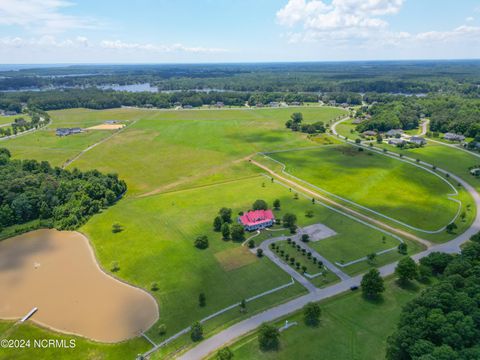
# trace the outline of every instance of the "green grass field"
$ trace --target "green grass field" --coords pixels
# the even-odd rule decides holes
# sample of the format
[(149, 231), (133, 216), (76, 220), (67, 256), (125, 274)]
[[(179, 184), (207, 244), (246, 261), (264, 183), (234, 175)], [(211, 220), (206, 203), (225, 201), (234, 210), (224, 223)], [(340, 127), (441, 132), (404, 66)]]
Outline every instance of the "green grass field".
[[(263, 199), (271, 204), (277, 197), (283, 206), (276, 214), (279, 218), (286, 211), (296, 213), (301, 226), (321, 222), (337, 231), (340, 241), (357, 241), (357, 234), (348, 230), (354, 221), (318, 205), (312, 205), (308, 199), (301, 198), (295, 201), (293, 194), (263, 176), (250, 179), (140, 198), (125, 199), (103, 213), (91, 219), (81, 230), (87, 234), (93, 243), (100, 261), (107, 269), (113, 261), (118, 261), (121, 270), (115, 274), (128, 281), (147, 289), (153, 281), (158, 282), (159, 290), (153, 293), (160, 305), (160, 323), (165, 323), (173, 333), (210, 314), (240, 300), (289, 282), (290, 278), (266, 258), (255, 258), (242, 267), (227, 271), (218, 254), (241, 246), (230, 241), (222, 241), (219, 233), (213, 232), (211, 224), (219, 208), (223, 206), (232, 207), (234, 214), (249, 209), (255, 199)], [(204, 233), (210, 237), (210, 248), (204, 251), (196, 249), (193, 244), (195, 237)], [(382, 239), (382, 233), (363, 225), (354, 228), (374, 238)], [(197, 300), (199, 292), (206, 292), (207, 306), (203, 308), (198, 307)], [(111, 225), (116, 222), (120, 223), (126, 230), (117, 234), (111, 233)], [(305, 208), (314, 210), (314, 217), (305, 217)], [(365, 255), (358, 252), (359, 257)]]
[[(139, 338), (116, 344), (104, 344), (93, 342), (77, 336), (59, 334), (28, 323), (16, 325), (12, 322), (4, 321), (0, 321), (0, 339), (19, 340), (30, 340), (29, 347), (21, 348), (8, 348), (2, 347), (0, 354), (0, 359), (27, 360), (33, 359), (52, 360), (62, 359), (81, 360), (89, 359), (102, 360), (109, 360), (130, 358), (134, 359), (139, 353), (143, 353), (149, 349), (150, 345), (145, 339)], [(40, 341), (44, 339), (50, 340), (61, 340), (66, 341), (66, 344), (70, 345), (70, 341), (74, 341), (76, 347), (72, 348), (63, 348), (47, 347), (43, 348), (35, 347), (34, 340)]]
[(458, 211), (458, 204), (448, 199), (447, 195), (454, 192), (444, 181), (433, 175), (412, 165), (377, 154), (366, 151), (358, 152), (355, 147), (344, 145), (340, 146), (327, 146), (315, 150), (295, 151), (270, 154), (272, 158), (285, 164), (287, 172), (323, 189), (393, 218), (424, 230), (436, 230), (449, 223)]
[(303, 321), (303, 314), (300, 312), (274, 323), (279, 327), (283, 325), (286, 319), (291, 323), (295, 321), (299, 324), (281, 332), (279, 351), (264, 352), (259, 350), (258, 342), (256, 333), (248, 336), (230, 346), (234, 354), (234, 359), (279, 359), (316, 359), (335, 360), (342, 359), (373, 360), (385, 358), (386, 339), (394, 330), (402, 308), (407, 302), (416, 297), (423, 286), (408, 290), (398, 287), (391, 278), (386, 284), (386, 291), (381, 302), (370, 302), (362, 298), (360, 292), (352, 293), (347, 293), (320, 303), (322, 311), (321, 320), (319, 326), (315, 328), (306, 326)]
[[(310, 107), (298, 109), (249, 109), (225, 110), (158, 111), (133, 109), (116, 109), (100, 111), (77, 109), (51, 112), (53, 123), (48, 129), (66, 126), (92, 126), (107, 120), (139, 120), (123, 132), (85, 154), (70, 166), (85, 169), (95, 168), (105, 172), (115, 172), (128, 182), (129, 194), (147, 193), (153, 191), (162, 192), (189, 186), (229, 180), (257, 173), (252, 166), (248, 171), (241, 160), (255, 152), (275, 149), (286, 146), (298, 147), (315, 145), (314, 141), (308, 139), (306, 135), (300, 135), (286, 130), (283, 125), (293, 111), (302, 111), (305, 121), (313, 122), (320, 120), (326, 121), (342, 114), (342, 110), (330, 108)], [(98, 139), (81, 138), (76, 136), (69, 136), (65, 146), (60, 146), (61, 139), (40, 134), (16, 139), (6, 145), (16, 157), (31, 157), (52, 160), (57, 164), (62, 163)], [(89, 132), (88, 136), (104, 136), (107, 131)]]

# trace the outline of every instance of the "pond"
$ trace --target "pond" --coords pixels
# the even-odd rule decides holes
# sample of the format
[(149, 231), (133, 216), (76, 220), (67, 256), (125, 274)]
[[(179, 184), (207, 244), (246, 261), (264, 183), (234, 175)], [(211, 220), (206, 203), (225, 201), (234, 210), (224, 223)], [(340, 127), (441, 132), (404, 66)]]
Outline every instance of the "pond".
[(103, 272), (96, 261), (93, 251), (87, 238), (80, 233), (45, 229), (31, 232), (5, 240), (0, 242), (0, 319), (20, 319), (35, 307), (39, 309), (29, 320), (61, 332), (80, 335), (101, 342), (116, 342), (128, 339), (139, 335), (153, 325), (158, 318), (158, 306), (154, 298), (145, 291), (122, 282)]

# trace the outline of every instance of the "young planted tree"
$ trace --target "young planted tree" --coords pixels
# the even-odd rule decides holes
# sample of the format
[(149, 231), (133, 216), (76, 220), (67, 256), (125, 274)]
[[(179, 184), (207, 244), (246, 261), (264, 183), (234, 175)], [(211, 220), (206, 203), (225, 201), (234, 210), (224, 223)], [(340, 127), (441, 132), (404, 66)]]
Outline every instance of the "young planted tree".
[(233, 359), (234, 356), (232, 351), (228, 348), (230, 347), (226, 347), (221, 349), (217, 352), (216, 359), (219, 360), (229, 360)]
[(196, 323), (192, 324), (190, 334), (191, 339), (195, 342), (199, 341), (203, 339), (203, 326), (199, 323), (201, 322), (194, 322)]
[(122, 225), (118, 223), (114, 223), (112, 226), (112, 233), (118, 233), (122, 231), (123, 229)]
[(311, 302), (307, 304), (306, 304), (303, 309), (304, 317), (305, 324), (309, 326), (317, 326), (319, 323), (321, 312), (320, 306), (316, 303)]
[(301, 239), (302, 242), (306, 243), (310, 241), (310, 236), (307, 234), (302, 234)]
[(199, 249), (204, 249), (208, 248), (209, 244), (208, 237), (205, 235), (199, 235), (195, 240), (194, 245)]
[(246, 304), (247, 304), (245, 299), (242, 299), (240, 303), (240, 312), (244, 313), (244, 311), (245, 313), (247, 309), (246, 308)]
[(403, 255), (406, 255), (408, 251), (408, 249), (407, 244), (402, 242), (398, 246), (398, 252)]
[(167, 331), (167, 327), (166, 325), (162, 323), (163, 324), (158, 325), (158, 326), (157, 330), (159, 335), (161, 336), (165, 335)]
[(275, 199), (273, 203), (273, 208), (276, 210), (280, 210), (281, 206), (280, 200), (279, 199)]
[(263, 255), (263, 250), (260, 248), (258, 248), (256, 252), (257, 256), (257, 257), (261, 258)]
[(280, 332), (275, 326), (265, 323), (260, 326), (258, 338), (259, 342), (260, 349), (263, 351), (277, 350), (279, 346), (279, 342)]
[(379, 297), (381, 293), (385, 291), (384, 281), (380, 275), (379, 271), (376, 269), (372, 269), (363, 276), (361, 283), (361, 288), (364, 296), (373, 299)]

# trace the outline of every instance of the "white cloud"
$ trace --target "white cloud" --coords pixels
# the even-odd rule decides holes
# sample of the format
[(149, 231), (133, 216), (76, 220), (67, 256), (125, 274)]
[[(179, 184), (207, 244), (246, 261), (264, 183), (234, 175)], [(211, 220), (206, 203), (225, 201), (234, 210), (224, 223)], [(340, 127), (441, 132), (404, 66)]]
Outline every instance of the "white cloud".
[(474, 17), (470, 16), (466, 18), (465, 21), (468, 22), (472, 22), (476, 19)]
[(34, 48), (46, 51), (50, 49), (71, 48), (88, 48), (93, 51), (109, 50), (113, 50), (119, 53), (126, 52), (136, 52), (140, 51), (154, 53), (194, 53), (198, 54), (205, 53), (215, 53), (228, 52), (228, 50), (219, 48), (198, 47), (192, 47), (181, 44), (165, 45), (134, 43), (125, 42), (120, 40), (110, 41), (112, 40), (104, 40), (98, 43), (90, 42), (85, 36), (77, 36), (76, 38), (58, 39), (51, 35), (46, 35), (39, 37), (28, 38), (16, 37), (8, 37), (0, 38), (0, 45), (2, 50), (7, 51), (7, 48)]
[[(463, 25), (449, 31), (431, 31), (414, 34), (405, 31), (397, 32), (389, 30), (389, 25), (386, 16), (396, 14), (401, 10), (404, 0), (333, 0), (330, 4), (324, 0), (289, 0), (287, 4), (276, 13), (278, 23), (289, 29), (286, 37), (290, 43), (307, 42), (320, 42), (324, 45), (333, 45), (337, 47), (347, 46), (368, 49), (377, 48), (383, 46), (409, 46), (421, 43), (457, 41), (464, 40), (479, 42), (480, 38), (480, 27)], [(472, 21), (473, 17), (466, 20)]]
[(62, 13), (63, 9), (74, 5), (73, 3), (62, 0), (0, 0), (0, 25), (14, 25), (21, 26), (36, 33), (59, 33), (70, 29), (89, 28), (94, 28), (98, 25), (91, 19), (73, 16)]
[[(403, 4), (404, 0), (333, 0), (330, 4), (320, 0), (289, 0), (287, 4), (277, 12), (277, 21), (282, 25), (292, 28), (297, 25), (302, 25), (302, 30), (305, 40), (309, 40), (321, 38), (331, 38), (335, 39), (355, 36), (364, 37), (367, 32), (375, 31), (385, 28), (389, 25), (382, 17), (388, 15), (394, 14), (398, 12)], [(294, 38), (299, 38), (298, 31)]]
[(100, 42), (100, 47), (107, 49), (122, 50), (138, 50), (156, 52), (179, 52), (202, 53), (211, 53), (226, 52), (226, 49), (217, 48), (195, 47), (191, 47), (180, 44), (167, 45), (144, 43), (134, 43), (124, 42), (120, 40), (110, 41), (112, 40), (104, 40)]

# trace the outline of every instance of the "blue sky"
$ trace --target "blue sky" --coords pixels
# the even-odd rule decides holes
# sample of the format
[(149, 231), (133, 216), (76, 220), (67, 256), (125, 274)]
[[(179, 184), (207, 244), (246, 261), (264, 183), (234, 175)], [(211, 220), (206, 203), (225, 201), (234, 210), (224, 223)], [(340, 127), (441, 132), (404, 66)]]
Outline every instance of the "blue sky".
[(476, 0), (217, 0), (139, 0), (131, 1), (115, 0), (0, 0), (0, 63), (134, 63), (298, 61), (480, 58), (480, 2)]

